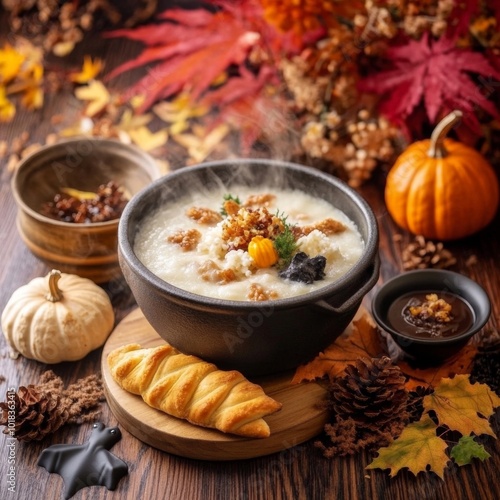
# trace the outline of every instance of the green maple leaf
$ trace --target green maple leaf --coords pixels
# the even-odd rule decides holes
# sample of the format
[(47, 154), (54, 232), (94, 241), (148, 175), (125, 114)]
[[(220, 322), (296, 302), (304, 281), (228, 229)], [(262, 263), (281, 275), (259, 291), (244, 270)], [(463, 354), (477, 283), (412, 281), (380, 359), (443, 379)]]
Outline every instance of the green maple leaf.
[(443, 480), (444, 470), (449, 459), (445, 452), (448, 446), (445, 441), (440, 438), (436, 435), (436, 426), (427, 414), (424, 414), (420, 421), (409, 424), (398, 438), (388, 446), (379, 450), (379, 456), (372, 461), (367, 467), (367, 469), (373, 469), (377, 468), (384, 469), (391, 469), (390, 476), (393, 477), (403, 468), (408, 468), (412, 473), (416, 475), (420, 472), (430, 470), (434, 472)]
[(478, 458), (483, 461), (491, 456), (484, 448), (481, 444), (477, 443), (472, 436), (462, 436), (459, 441), (458, 444), (453, 447), (450, 453), (451, 458), (453, 458), (458, 465), (461, 466), (471, 463), (473, 458)]

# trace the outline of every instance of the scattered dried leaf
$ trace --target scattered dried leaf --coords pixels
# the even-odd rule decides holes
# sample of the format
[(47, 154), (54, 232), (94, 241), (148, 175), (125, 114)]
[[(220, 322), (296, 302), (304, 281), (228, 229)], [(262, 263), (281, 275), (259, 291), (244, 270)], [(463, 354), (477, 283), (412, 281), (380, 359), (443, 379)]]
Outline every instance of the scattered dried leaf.
[(75, 95), (79, 100), (88, 101), (85, 111), (85, 116), (92, 117), (103, 111), (110, 102), (111, 98), (110, 94), (102, 82), (93, 79), (87, 86), (85, 86), (75, 89)]
[(408, 390), (414, 390), (417, 386), (434, 387), (444, 378), (462, 374), (467, 374), (471, 371), (474, 359), (477, 353), (477, 346), (469, 344), (460, 351), (456, 355), (449, 359), (445, 363), (438, 366), (425, 368), (412, 366), (409, 362), (402, 360), (397, 362), (403, 373), (409, 377), (406, 386)]
[(491, 455), (485, 450), (484, 446), (476, 442), (472, 436), (462, 436), (457, 444), (451, 449), (450, 456), (460, 466), (471, 464), (473, 459), (477, 458), (483, 461), (491, 457)]
[(138, 115), (133, 113), (131, 109), (126, 109), (123, 113), (119, 122), (116, 127), (121, 130), (128, 131), (142, 127), (144, 127), (149, 124), (153, 117), (151, 113)]
[(442, 480), (444, 476), (444, 470), (449, 460), (448, 456), (445, 452), (448, 446), (445, 441), (436, 436), (436, 425), (428, 415), (424, 415), (420, 421), (409, 424), (397, 439), (387, 447), (380, 449), (378, 457), (373, 460), (367, 467), (367, 469), (390, 469), (390, 476), (393, 477), (403, 468), (408, 468), (414, 475), (429, 470), (434, 471)]
[(0, 51), (0, 121), (6, 122), (12, 120), (16, 113), (15, 103), (8, 97), (16, 95), (20, 95), (20, 101), (23, 106), (31, 110), (40, 108), (43, 104), (43, 92), (42, 88), (44, 71), (42, 63), (42, 57), (39, 49), (26, 40), (20, 38), (16, 40), (16, 47), (7, 44)]
[(69, 75), (69, 79), (73, 82), (81, 84), (85, 84), (92, 80), (102, 71), (103, 67), (103, 61), (97, 57), (93, 61), (91, 56), (85, 54), (83, 65), (81, 71)]
[(23, 64), (27, 57), (7, 43), (2, 50), (0, 48), (0, 84), (5, 85), (16, 78), (20, 72)]
[(144, 150), (148, 152), (156, 149), (160, 147), (165, 145), (168, 139), (168, 132), (166, 129), (162, 129), (156, 132), (152, 132), (145, 126), (140, 126), (142, 127), (135, 128), (128, 131), (128, 133), (135, 144)]
[(174, 140), (186, 149), (191, 160), (196, 163), (204, 161), (222, 141), (229, 132), (229, 127), (225, 124), (221, 124), (216, 127), (207, 133), (206, 129), (202, 127), (193, 127), (193, 133), (179, 134), (173, 136)]
[(191, 118), (195, 118), (203, 116), (208, 112), (209, 108), (206, 106), (192, 103), (189, 95), (187, 92), (183, 92), (171, 101), (163, 101), (155, 105), (153, 108), (154, 113), (163, 121), (171, 124), (170, 129), (170, 133), (174, 135), (178, 134), (189, 128), (189, 121)]
[(485, 384), (470, 384), (469, 375), (462, 374), (451, 378), (442, 378), (432, 393), (424, 397), (423, 406), (426, 411), (433, 410), (436, 414), (440, 424), (445, 425), (451, 429), (460, 432), (464, 437), (472, 433), (477, 435), (486, 434), (496, 436), (487, 419), (494, 413), (494, 409), (500, 405), (500, 398)]

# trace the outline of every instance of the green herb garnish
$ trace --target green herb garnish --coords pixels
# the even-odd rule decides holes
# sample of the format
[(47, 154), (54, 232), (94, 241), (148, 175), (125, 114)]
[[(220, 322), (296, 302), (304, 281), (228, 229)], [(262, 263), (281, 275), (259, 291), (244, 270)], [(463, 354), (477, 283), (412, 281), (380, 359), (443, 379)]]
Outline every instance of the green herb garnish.
[(285, 229), (274, 239), (274, 246), (279, 256), (278, 267), (283, 268), (289, 265), (293, 256), (296, 252), (298, 247), (296, 241), (295, 236), (292, 230), (292, 226), (287, 221), (288, 216), (286, 216), (278, 210), (276, 213), (276, 217), (280, 218)]
[[(234, 197), (233, 195), (229, 194), (225, 194), (223, 197), (224, 202), (227, 201), (233, 200), (231, 201), (233, 201), (239, 205), (241, 205), (241, 202), (238, 196)], [(227, 216), (228, 215), (224, 207), (224, 203), (221, 206), (220, 212), (223, 216)]]

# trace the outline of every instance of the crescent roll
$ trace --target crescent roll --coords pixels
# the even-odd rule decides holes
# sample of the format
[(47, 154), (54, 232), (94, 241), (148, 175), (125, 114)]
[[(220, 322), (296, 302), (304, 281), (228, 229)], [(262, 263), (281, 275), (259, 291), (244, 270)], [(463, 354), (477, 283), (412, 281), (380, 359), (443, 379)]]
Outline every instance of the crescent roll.
[(254, 438), (264, 438), (270, 436), (270, 429), (263, 417), (279, 410), (283, 405), (265, 394), (261, 386), (251, 383), (239, 371), (221, 371), (214, 364), (206, 362), (194, 356), (183, 354), (167, 344), (151, 348), (142, 348), (137, 344), (129, 344), (116, 349), (109, 353), (107, 360), (113, 378), (124, 390), (141, 396), (148, 405), (172, 416), (187, 420), (193, 424), (217, 429), (223, 432)]

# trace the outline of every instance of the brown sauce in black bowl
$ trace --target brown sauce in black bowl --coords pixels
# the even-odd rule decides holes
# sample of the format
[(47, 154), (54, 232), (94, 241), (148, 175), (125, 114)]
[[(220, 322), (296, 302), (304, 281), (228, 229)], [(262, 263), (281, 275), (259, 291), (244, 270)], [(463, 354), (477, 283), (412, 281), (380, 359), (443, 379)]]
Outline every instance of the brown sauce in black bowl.
[(474, 321), (474, 313), (470, 305), (463, 298), (448, 292), (426, 291), (418, 291), (405, 294), (398, 298), (390, 305), (387, 316), (387, 321), (393, 329), (403, 334), (416, 338), (448, 338), (458, 336), (469, 330)]

